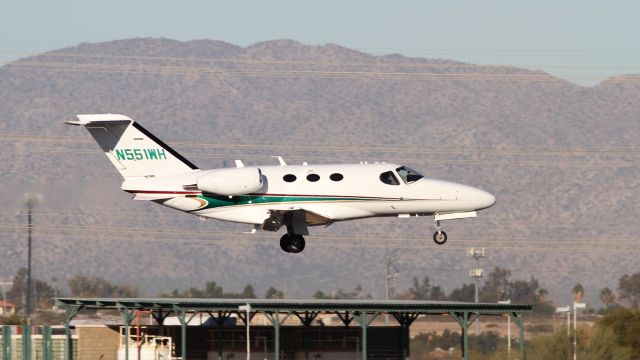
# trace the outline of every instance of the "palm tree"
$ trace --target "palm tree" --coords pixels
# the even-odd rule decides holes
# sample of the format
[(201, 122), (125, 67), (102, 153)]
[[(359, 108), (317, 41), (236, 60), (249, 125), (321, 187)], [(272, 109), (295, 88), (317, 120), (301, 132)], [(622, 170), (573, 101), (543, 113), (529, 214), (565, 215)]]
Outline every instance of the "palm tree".
[(612, 290), (607, 287), (605, 287), (600, 291), (599, 298), (605, 306), (606, 309), (610, 307), (611, 305), (615, 304), (615, 295)]
[(581, 303), (584, 295), (584, 288), (582, 284), (580, 283), (578, 283), (573, 287), (572, 292), (574, 298), (574, 302), (579, 303)]
[(546, 296), (548, 295), (548, 291), (545, 289), (539, 289), (538, 292), (538, 296), (540, 303), (544, 303), (545, 301)]

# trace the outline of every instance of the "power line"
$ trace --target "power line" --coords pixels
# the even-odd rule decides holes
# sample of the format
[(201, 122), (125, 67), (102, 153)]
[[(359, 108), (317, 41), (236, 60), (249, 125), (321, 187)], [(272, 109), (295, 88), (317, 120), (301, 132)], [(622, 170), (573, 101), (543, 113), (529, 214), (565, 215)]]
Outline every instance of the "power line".
[[(430, 154), (459, 154), (480, 153), (484, 155), (518, 155), (541, 156), (620, 156), (631, 157), (640, 156), (640, 148), (630, 147), (606, 147), (588, 148), (566, 147), (488, 147), (480, 146), (458, 147), (445, 147), (426, 147), (419, 149), (412, 149), (411, 153)], [(407, 152), (406, 145), (393, 144), (372, 146), (364, 144), (360, 146), (347, 146), (340, 144), (286, 144), (276, 143), (198, 143), (179, 141), (167, 141), (173, 145), (194, 148), (248, 149), (265, 150), (265, 149), (278, 150), (316, 151), (335, 152), (351, 151), (364, 152)], [(1, 134), (0, 139), (8, 141), (49, 142), (68, 144), (95, 144), (94, 140), (86, 140), (73, 137), (50, 137), (38, 135), (22, 134)]]
[[(174, 75), (194, 74), (215, 76), (226, 75), (256, 77), (300, 77), (334, 79), (410, 80), (484, 81), (539, 82), (567, 82), (567, 80), (600, 80), (602, 77), (592, 76), (566, 76), (562, 79), (543, 73), (532, 73), (528, 74), (490, 73), (476, 72), (478, 73), (398, 72), (345, 71), (309, 70), (244, 69), (240, 68), (222, 68), (179, 66), (107, 64), (32, 61), (8, 62), (1, 70), (30, 70), (53, 71), (67, 71), (105, 73), (124, 73)], [(629, 75), (627, 76), (617, 76), (607, 80), (611, 82), (635, 82), (639, 80), (639, 76)]]
[[(640, 163), (603, 161), (596, 163), (586, 163), (583, 161), (548, 161), (526, 160), (474, 160), (452, 159), (432, 159), (416, 158), (414, 162), (433, 164), (451, 165), (452, 164), (477, 165), (502, 165), (525, 166), (575, 166), (584, 168), (601, 167), (640, 167)], [(47, 148), (38, 148), (32, 147), (24, 149), (19, 149), (4, 147), (0, 147), (0, 150), (23, 152), (67, 153), (80, 155), (83, 154), (98, 154), (97, 150)], [(214, 153), (183, 153), (183, 155), (191, 157), (200, 157), (222, 159), (229, 159), (230, 154)], [(323, 161), (327, 161), (327, 157), (309, 156), (293, 156), (292, 159), (300, 161), (314, 160)], [(271, 157), (264, 155), (241, 155), (246, 159), (263, 159)], [(341, 157), (340, 161), (347, 161), (358, 162), (362, 161), (362, 157)], [(404, 162), (408, 160), (406, 155), (401, 158), (385, 158), (385, 161)]]
[[(135, 243), (160, 243), (178, 246), (203, 246), (232, 245), (241, 245), (260, 246), (279, 247), (279, 243), (275, 237), (271, 241), (257, 240), (243, 240), (213, 237), (207, 240), (187, 240), (175, 238), (140, 238), (132, 239), (131, 236), (123, 237), (114, 236), (110, 237), (100, 236), (101, 237), (83, 235), (43, 234), (38, 238), (47, 239), (71, 239), (76, 238), (109, 241), (115, 241)], [(640, 252), (640, 247), (631, 248), (627, 245), (620, 248), (610, 246), (595, 246), (585, 247), (567, 246), (563, 247), (533, 246), (504, 247), (489, 248), (496, 253), (505, 252), (512, 253), (525, 252), (537, 252), (542, 253), (553, 252), (594, 253), (633, 253)], [(486, 242), (475, 242), (459, 239), (465, 244), (456, 245), (452, 244), (442, 248), (433, 248), (425, 238), (424, 245), (388, 244), (390, 249), (435, 251), (447, 252), (464, 250), (471, 245), (486, 246)], [(330, 243), (317, 241), (319, 242), (309, 242), (308, 247), (328, 248), (337, 250), (358, 248), (369, 249), (383, 249), (388, 245), (381, 243)], [(531, 239), (532, 244), (536, 239)]]
[[(176, 230), (175, 228), (142, 228), (128, 229), (120, 227), (98, 226), (63, 225), (41, 224), (38, 229), (48, 236), (54, 235), (63, 236), (76, 235), (91, 236), (99, 238), (107, 237), (108, 238), (120, 236), (157, 237), (170, 236), (181, 237), (188, 236), (193, 238), (202, 237), (209, 239), (213, 237), (230, 236), (248, 238), (256, 238), (256, 234), (240, 234), (234, 231), (215, 231), (211, 230), (199, 231)], [(637, 236), (618, 237), (615, 242), (600, 238), (592, 239), (581, 237), (508, 237), (485, 239), (465, 236), (461, 236), (459, 241), (479, 243), (493, 246), (504, 245), (512, 246), (517, 245), (521, 248), (530, 247), (541, 247), (545, 245), (559, 245), (564, 247), (573, 245), (578, 246), (601, 246), (605, 247), (622, 246), (640, 247)], [(325, 240), (340, 240), (352, 242), (358, 241), (381, 246), (385, 244), (379, 241), (371, 241), (372, 237), (359, 235), (355, 236), (343, 235), (339, 236), (331, 235), (315, 235), (313, 238)], [(402, 238), (394, 237), (394, 241), (389, 241), (387, 236), (382, 238), (392, 246), (410, 243), (423, 243), (427, 240), (421, 238)], [(24, 235), (24, 230), (19, 227), (20, 223), (2, 223), (0, 227), (6, 233), (13, 233), (19, 235)], [(259, 236), (265, 237), (276, 238), (276, 234), (264, 233)], [(67, 233), (54, 234), (53, 231), (62, 231)], [(353, 245), (349, 243), (345, 245)]]

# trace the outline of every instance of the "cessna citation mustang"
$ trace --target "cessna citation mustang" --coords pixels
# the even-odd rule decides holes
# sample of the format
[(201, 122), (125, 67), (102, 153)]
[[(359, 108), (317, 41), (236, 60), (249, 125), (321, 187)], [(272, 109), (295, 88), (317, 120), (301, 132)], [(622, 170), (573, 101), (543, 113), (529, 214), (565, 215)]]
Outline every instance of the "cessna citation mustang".
[(284, 226), (287, 231), (279, 241), (284, 252), (299, 253), (306, 247), (303, 235), (309, 235), (308, 226), (329, 225), (335, 222), (374, 217), (388, 217), (433, 216), (436, 229), (432, 239), (438, 244), (445, 244), (447, 236), (440, 226), (440, 221), (476, 217), (476, 211), (490, 207), (496, 202), (492, 194), (470, 186), (426, 178), (408, 167), (389, 163), (375, 163), (320, 165), (288, 165), (279, 157), (280, 166), (244, 166), (241, 161), (236, 161), (237, 167), (206, 170), (200, 169), (127, 116), (112, 114), (77, 115), (78, 120), (66, 122), (73, 125), (84, 125), (123, 177), (122, 189), (132, 194), (135, 200), (148, 200), (201, 217), (254, 225), (253, 230), (277, 231)]

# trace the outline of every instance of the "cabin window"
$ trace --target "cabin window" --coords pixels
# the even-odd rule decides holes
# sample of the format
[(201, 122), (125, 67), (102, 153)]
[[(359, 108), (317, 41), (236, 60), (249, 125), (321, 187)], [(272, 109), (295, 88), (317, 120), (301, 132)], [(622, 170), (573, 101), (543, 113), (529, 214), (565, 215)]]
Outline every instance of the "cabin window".
[(405, 166), (402, 166), (396, 169), (396, 170), (399, 175), (406, 184), (410, 184), (415, 182), (423, 178), (423, 175), (412, 169)]
[(291, 174), (288, 174), (283, 176), (283, 180), (286, 182), (292, 182), (296, 181), (297, 177), (295, 175)]
[(398, 185), (400, 184), (397, 178), (392, 171), (381, 173), (379, 179), (384, 183), (390, 185)]
[(343, 175), (339, 173), (334, 173), (330, 175), (330, 179), (333, 181), (340, 181), (344, 179)]
[(320, 176), (316, 174), (310, 174), (307, 176), (307, 180), (311, 182), (317, 182), (320, 178)]

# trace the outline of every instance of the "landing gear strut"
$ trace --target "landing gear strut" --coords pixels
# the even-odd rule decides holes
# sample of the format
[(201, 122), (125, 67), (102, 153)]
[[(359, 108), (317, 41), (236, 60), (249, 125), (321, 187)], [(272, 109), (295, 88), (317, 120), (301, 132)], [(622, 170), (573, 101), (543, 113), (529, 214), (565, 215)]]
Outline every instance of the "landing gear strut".
[(436, 220), (435, 223), (436, 231), (433, 235), (433, 240), (436, 244), (441, 245), (445, 244), (447, 240), (447, 233), (442, 230), (441, 229), (440, 222)]
[(305, 247), (305, 240), (303, 236), (296, 234), (286, 233), (281, 237), (280, 242), (280, 246), (283, 251), (290, 253), (299, 253), (303, 251)]

